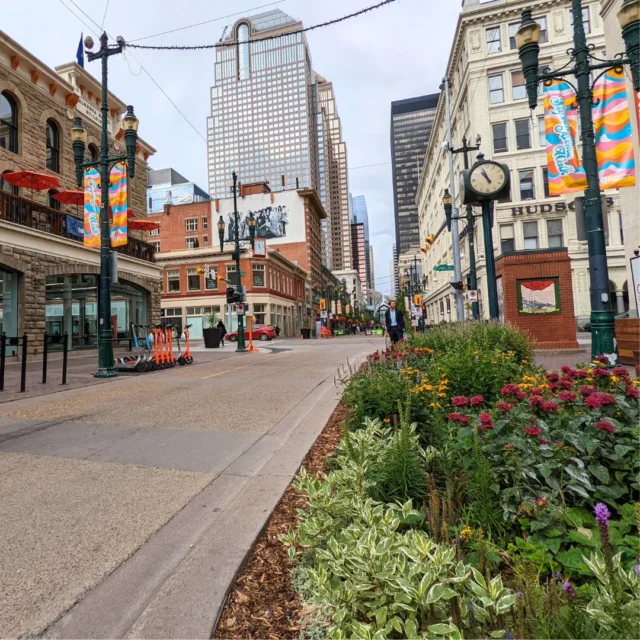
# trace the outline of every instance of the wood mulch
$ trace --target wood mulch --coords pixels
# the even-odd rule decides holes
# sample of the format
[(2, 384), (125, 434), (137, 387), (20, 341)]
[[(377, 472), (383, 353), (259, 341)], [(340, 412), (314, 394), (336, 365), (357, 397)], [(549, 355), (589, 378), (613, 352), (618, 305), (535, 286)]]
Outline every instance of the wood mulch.
[[(304, 499), (290, 484), (250, 554), (230, 591), (212, 638), (220, 639), (297, 639), (301, 628), (299, 621), (302, 608), (302, 603), (290, 583), (290, 565), (286, 548), (279, 540), (279, 536), (298, 524), (296, 509), (304, 506)], [(303, 465), (309, 474), (327, 472), (326, 462), (341, 440), (345, 417), (344, 407), (340, 403), (334, 412), (327, 425), (303, 461)]]

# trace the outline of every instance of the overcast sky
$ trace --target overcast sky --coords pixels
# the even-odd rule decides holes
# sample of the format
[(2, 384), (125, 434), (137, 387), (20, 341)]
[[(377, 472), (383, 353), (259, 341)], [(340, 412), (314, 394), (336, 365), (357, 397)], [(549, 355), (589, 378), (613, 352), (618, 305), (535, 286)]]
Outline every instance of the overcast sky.
[[(400, 0), (342, 24), (308, 33), (314, 70), (333, 82), (348, 152), (350, 192), (366, 196), (375, 258), (376, 289), (389, 293), (391, 246), (395, 242), (391, 165), (356, 169), (364, 165), (390, 163), (390, 102), (437, 91), (444, 71), (460, 6), (459, 0)], [(150, 161), (152, 168), (172, 167), (207, 190), (206, 117), (210, 114), (209, 91), (213, 83), (213, 51), (167, 52), (131, 50), (125, 58), (114, 56), (110, 68), (110, 89), (126, 103), (133, 104), (140, 121), (140, 135), (158, 151)], [(244, 11), (265, 4), (270, 0), (108, 0), (74, 0), (95, 21), (101, 24), (107, 7), (104, 25), (109, 34), (131, 40), (241, 11), (247, 16), (277, 7), (310, 26), (375, 4), (377, 0), (288, 0), (252, 11)], [(51, 68), (74, 59), (81, 31), (99, 30), (70, 0), (2, 0), (2, 29)], [(156, 44), (200, 44), (217, 42), (225, 25), (235, 22), (237, 16), (145, 41)], [(140, 67), (141, 63), (195, 128), (195, 132)], [(85, 63), (85, 68), (99, 77), (99, 62)], [(83, 25), (63, 4), (64, 3), (87, 24)]]

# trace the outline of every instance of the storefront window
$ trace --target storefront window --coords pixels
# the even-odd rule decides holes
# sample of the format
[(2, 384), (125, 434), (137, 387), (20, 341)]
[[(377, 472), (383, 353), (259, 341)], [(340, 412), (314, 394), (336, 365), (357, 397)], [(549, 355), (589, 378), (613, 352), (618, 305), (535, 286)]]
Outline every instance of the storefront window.
[[(4, 333), (9, 337), (18, 337), (18, 274), (0, 269), (0, 334)], [(16, 347), (7, 346), (7, 355), (15, 355), (16, 351)]]

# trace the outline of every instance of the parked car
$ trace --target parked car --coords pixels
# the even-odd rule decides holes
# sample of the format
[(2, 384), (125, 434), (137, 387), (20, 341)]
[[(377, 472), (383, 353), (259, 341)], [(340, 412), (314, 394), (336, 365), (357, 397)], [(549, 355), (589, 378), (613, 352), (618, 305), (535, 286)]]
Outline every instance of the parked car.
[[(276, 337), (276, 333), (272, 327), (265, 325), (255, 325), (251, 336), (253, 340), (270, 341)], [(238, 338), (238, 333), (237, 330), (226, 334), (225, 339), (232, 342), (237, 342)], [(244, 331), (245, 340), (249, 340), (249, 330)]]
[[(627, 312), (620, 313), (616, 315), (615, 314), (615, 319), (622, 319), (630, 317), (630, 315), (629, 311), (625, 311)], [(587, 332), (591, 332), (591, 324), (592, 323), (588, 322), (583, 326), (583, 331)]]

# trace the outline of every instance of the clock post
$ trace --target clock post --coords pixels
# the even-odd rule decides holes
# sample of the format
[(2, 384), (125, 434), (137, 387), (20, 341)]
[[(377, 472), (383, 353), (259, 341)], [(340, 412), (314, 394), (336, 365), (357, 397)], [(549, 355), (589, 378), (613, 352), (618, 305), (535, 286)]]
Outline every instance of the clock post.
[(483, 238), (484, 236), (486, 268), (488, 293), (489, 303), (490, 319), (495, 320), (499, 319), (499, 312), (495, 264), (495, 259), (492, 234), (493, 220), (493, 201), (484, 200), (482, 204)]

